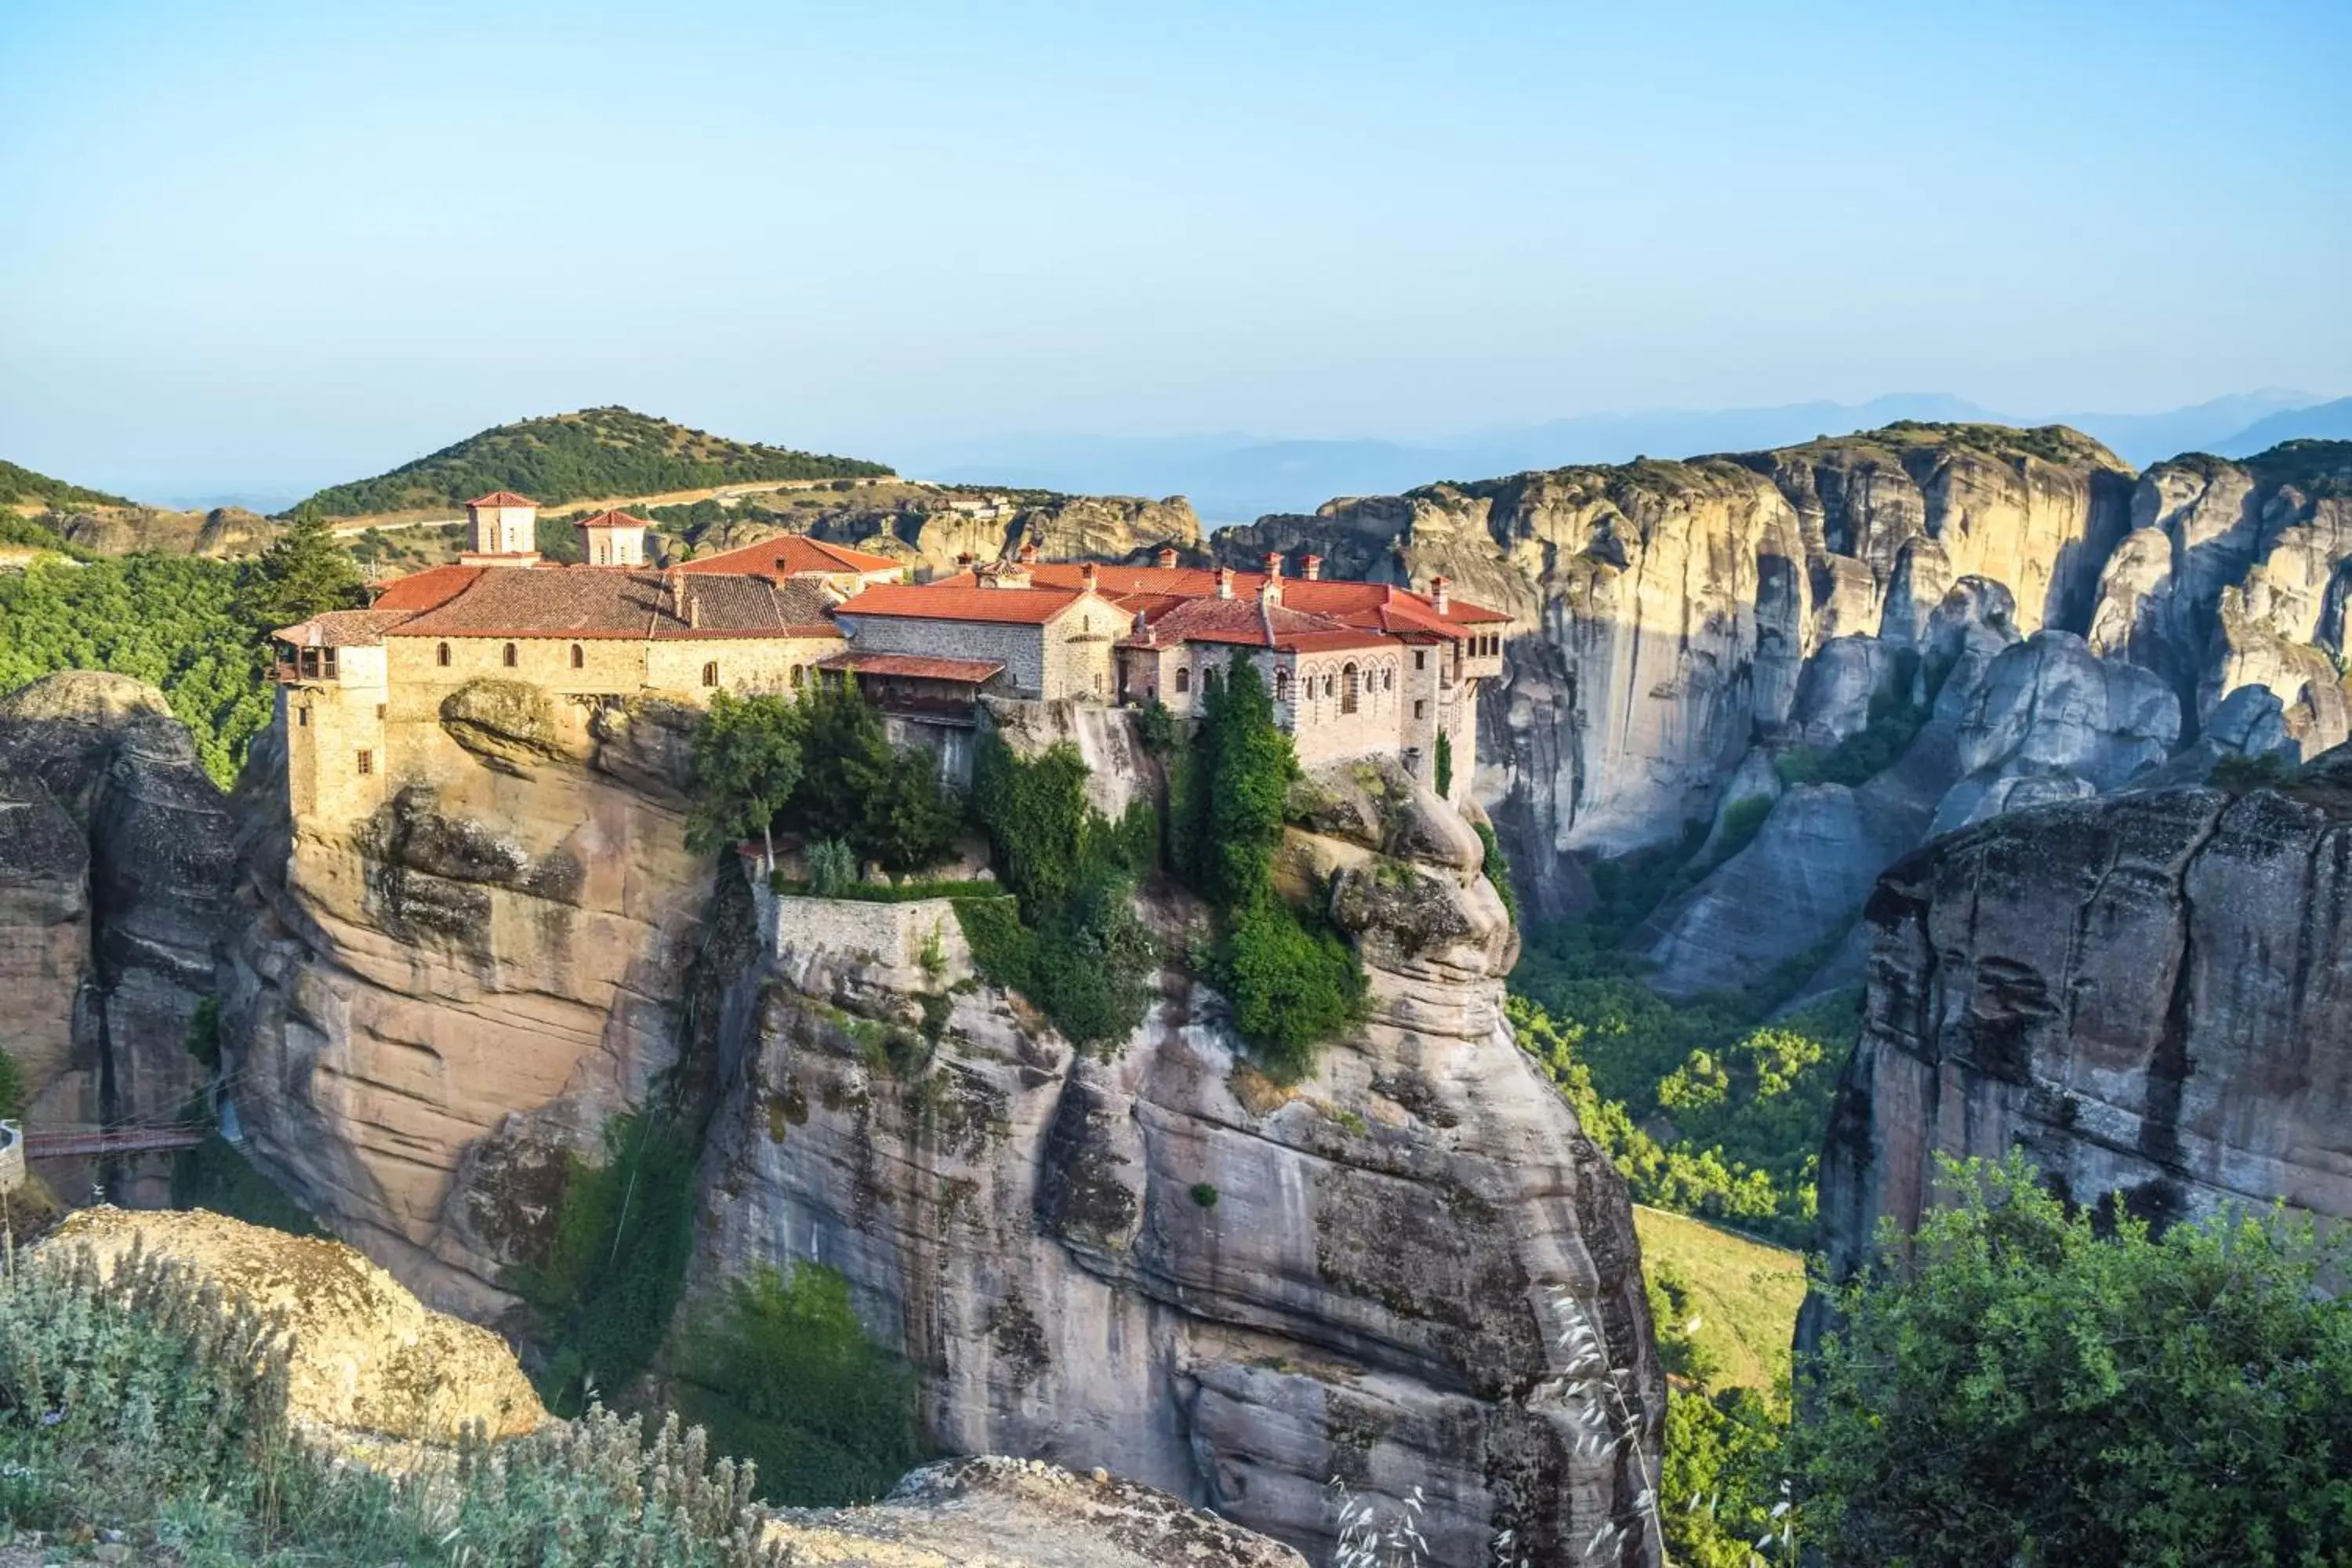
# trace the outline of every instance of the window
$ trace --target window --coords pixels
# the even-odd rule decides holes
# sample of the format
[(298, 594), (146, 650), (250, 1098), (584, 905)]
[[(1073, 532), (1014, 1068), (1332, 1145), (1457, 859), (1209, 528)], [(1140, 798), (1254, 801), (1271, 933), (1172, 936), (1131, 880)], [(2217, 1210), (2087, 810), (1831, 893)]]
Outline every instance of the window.
[(519, 661), (518, 645), (510, 642), (504, 645), (502, 658), (504, 666), (508, 668), (517, 668)]
[(1384, 692), (1393, 690), (1395, 670), (1391, 668), (1384, 668), (1381, 673), (1381, 689)]
[(1285, 703), (1292, 701), (1294, 682), (1292, 672), (1286, 669), (1278, 669), (1276, 674), (1275, 688), (1275, 700)]
[(448, 667), (451, 662), (451, 648), (446, 641), (437, 645), (436, 655), (436, 664), (441, 667)]
[(1414, 655), (1414, 668), (1418, 670), (1425, 669), (1426, 649), (1416, 649)]
[(1413, 706), (1413, 716), (1417, 721), (1425, 718), (1426, 700), (1415, 700)]
[(789, 679), (792, 689), (798, 690), (803, 689), (806, 666), (794, 665), (791, 667)]
[(1358, 668), (1352, 661), (1344, 666), (1341, 673), (1340, 712), (1354, 713), (1359, 709), (1360, 676)]
[(1328, 673), (1323, 677), (1322, 687), (1322, 696), (1328, 700), (1334, 696), (1336, 688), (1336, 677)]
[(1174, 673), (1174, 690), (1179, 693), (1185, 693), (1190, 691), (1190, 668), (1180, 667)]
[(297, 709), (298, 727), (309, 727), (309, 710), (306, 708)]
[(701, 683), (705, 688), (715, 688), (719, 684), (719, 665), (716, 660), (706, 663), (702, 668)]
[(368, 749), (361, 749), (356, 752), (355, 760), (355, 771), (359, 776), (367, 776), (373, 774), (373, 751)]
[(584, 650), (582, 645), (575, 643), (571, 646), (570, 654), (571, 668), (582, 670), (584, 667)]

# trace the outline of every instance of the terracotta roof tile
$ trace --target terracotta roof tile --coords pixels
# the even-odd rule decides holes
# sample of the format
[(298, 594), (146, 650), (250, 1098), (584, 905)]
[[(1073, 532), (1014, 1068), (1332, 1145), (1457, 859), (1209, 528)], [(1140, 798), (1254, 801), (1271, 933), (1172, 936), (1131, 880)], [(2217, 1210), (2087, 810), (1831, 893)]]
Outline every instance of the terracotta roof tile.
[(464, 503), (467, 507), (536, 507), (540, 504), (530, 498), (507, 490), (498, 490), (471, 500)]
[[(891, 584), (872, 586), (837, 606), (837, 614), (845, 616), (871, 616), (1004, 624), (1045, 625), (1084, 597), (1076, 591), (1045, 587), (983, 588), (972, 584), (968, 578), (924, 584)], [(1105, 603), (1105, 608), (1116, 612), (1118, 606)]]
[(370, 607), (380, 610), (400, 610), (415, 614), (437, 606), (463, 592), (486, 568), (442, 564), (388, 583), (377, 591)]
[(583, 530), (600, 528), (628, 528), (649, 529), (652, 525), (647, 520), (616, 510), (608, 510), (576, 520), (574, 526)]
[(838, 637), (841, 632), (826, 617), (824, 597), (810, 584), (743, 575), (705, 575), (682, 584), (689, 616), (683, 615), (670, 582), (659, 572), (572, 566), (488, 570), (464, 594), (401, 625), (393, 636), (601, 637), (678, 639), (756, 636)]
[(1349, 626), (1334, 618), (1303, 612), (1283, 605), (1263, 605), (1255, 595), (1246, 598), (1189, 598), (1149, 621), (1145, 631), (1125, 639), (1129, 647), (1165, 647), (1183, 643), (1209, 643), (1271, 647), (1283, 650), (1309, 651), (1354, 647), (1376, 647), (1390, 640), (1379, 632)]
[(820, 575), (904, 570), (905, 562), (789, 532), (684, 563), (683, 570), (691, 573), (747, 574), (786, 576)]
[(323, 612), (302, 623), (271, 631), (270, 639), (294, 646), (335, 647), (380, 644), (384, 634), (411, 617), (411, 612), (374, 608)]

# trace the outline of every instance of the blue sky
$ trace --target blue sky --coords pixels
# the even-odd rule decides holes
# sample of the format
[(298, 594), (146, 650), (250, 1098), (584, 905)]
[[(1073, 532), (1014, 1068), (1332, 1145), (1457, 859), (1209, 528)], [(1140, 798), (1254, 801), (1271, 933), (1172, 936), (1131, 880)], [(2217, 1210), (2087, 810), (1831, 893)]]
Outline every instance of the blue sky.
[(300, 486), (380, 468), (499, 419), (614, 401), (732, 434), (889, 458), (894, 446), (1016, 431), (1423, 437), (1611, 409), (1732, 406), (1932, 389), (2006, 409), (2156, 408), (2268, 385), (2352, 393), (2352, 104), (2338, 74), (2352, 45), (2352, 5), (1805, 5), (607, 4), (353, 5), (0, 0), (0, 456), (80, 480), (152, 494)]

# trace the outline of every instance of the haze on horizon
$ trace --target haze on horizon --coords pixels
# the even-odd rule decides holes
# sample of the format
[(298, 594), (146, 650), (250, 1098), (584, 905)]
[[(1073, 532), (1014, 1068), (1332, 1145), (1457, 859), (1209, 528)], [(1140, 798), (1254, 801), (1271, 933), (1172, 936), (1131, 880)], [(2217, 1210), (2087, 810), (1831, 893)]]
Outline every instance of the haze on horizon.
[(2266, 387), (2352, 393), (2352, 104), (2334, 77), (2352, 34), (2342, 5), (1984, 6), (1930, 14), (1831, 4), (1770, 17), (1727, 6), (950, 5), (415, 4), (394, 7), (32, 0), (0, 9), (0, 56), (10, 67), (0, 166), (13, 222), (0, 254), (0, 458), (136, 496), (284, 492), (377, 471), (505, 419), (615, 402), (730, 435), (886, 459), (1024, 432), (1433, 439), (1598, 412), (1752, 406), (1931, 391), (2014, 414), (2157, 410)]

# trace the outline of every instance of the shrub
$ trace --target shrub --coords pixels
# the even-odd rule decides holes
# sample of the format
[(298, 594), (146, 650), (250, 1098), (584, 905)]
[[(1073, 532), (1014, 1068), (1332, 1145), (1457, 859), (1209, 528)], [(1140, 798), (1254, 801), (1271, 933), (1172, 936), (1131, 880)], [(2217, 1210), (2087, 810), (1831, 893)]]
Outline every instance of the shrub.
[(731, 1281), (723, 1303), (687, 1332), (681, 1353), (680, 1405), (724, 1448), (755, 1461), (767, 1479), (762, 1494), (773, 1504), (819, 1506), (868, 1502), (887, 1492), (920, 1457), (916, 1438), (914, 1375), (903, 1362), (869, 1338), (853, 1310), (846, 1280), (835, 1270), (803, 1261), (783, 1275), (764, 1268), (750, 1279)]
[(808, 847), (805, 857), (808, 874), (806, 881), (808, 891), (818, 897), (837, 898), (859, 881), (858, 859), (855, 850), (844, 840), (837, 838), (819, 839)]
[(18, 1120), (22, 1118), (28, 1100), (27, 1088), (21, 1069), (12, 1056), (4, 1048), (0, 1048), (0, 1120)]
[(207, 995), (200, 998), (191, 1016), (184, 1040), (189, 1054), (208, 1068), (217, 1068), (220, 1063), (219, 1005), (217, 996)]
[(1145, 751), (1151, 755), (1165, 757), (1173, 753), (1181, 738), (1181, 726), (1171, 710), (1155, 696), (1139, 711), (1137, 722), (1139, 737)]
[(1235, 1031), (1256, 1049), (1268, 1076), (1281, 1082), (1295, 1082), (1313, 1070), (1315, 1044), (1347, 1028), (1360, 1017), (1365, 989), (1363, 972), (1351, 948), (1328, 930), (1313, 929), (1288, 905), (1268, 893), (1260, 896), (1233, 918), (1222, 966), (1223, 982), (1233, 1003)]
[(1494, 828), (1488, 823), (1482, 821), (1473, 825), (1484, 847), (1483, 875), (1495, 889), (1514, 925), (1518, 922), (1518, 912), (1508, 867)]
[(840, 838), (894, 875), (921, 869), (947, 858), (962, 818), (962, 805), (940, 781), (932, 757), (919, 751), (899, 752), (891, 745), (878, 714), (855, 691), (854, 683), (824, 681), (800, 702), (802, 777), (786, 807), (787, 819), (814, 838)]
[(1442, 729), (1436, 734), (1433, 768), (1435, 793), (1442, 797), (1450, 798), (1453, 780), (1453, 752), (1449, 734)]
[(1904, 1239), (1890, 1228), (1880, 1238), (1888, 1265), (1830, 1293), (1840, 1321), (1805, 1373), (1808, 1416), (1790, 1432), (1791, 1465), (1804, 1492), (1804, 1536), (1832, 1565), (1903, 1563), (1928, 1568), (2000, 1563), (2344, 1563), (2352, 1523), (2352, 1303), (2333, 1293), (2352, 1272), (2352, 1245), (2318, 1239), (2308, 1220), (2234, 1213), (2158, 1235), (2119, 1205), (2076, 1211), (2042, 1189), (2021, 1153), (1999, 1164), (1945, 1161), (1941, 1178), (1957, 1201), (1923, 1220), (1900, 1267)]
[(1197, 1206), (1205, 1209), (1215, 1208), (1220, 1197), (1219, 1190), (1213, 1183), (1202, 1182), (1193, 1184), (1190, 1190), (1190, 1195)]
[(680, 1291), (692, 1238), (695, 1149), (669, 1114), (647, 1108), (616, 1115), (604, 1126), (604, 1162), (593, 1164), (572, 1155), (556, 1212), (553, 1239), (543, 1260), (512, 1271), (507, 1283), (532, 1310), (543, 1355), (533, 1379), (551, 1411), (573, 1415), (588, 1407), (599, 1390), (618, 1394), (645, 1371), (667, 1332)]

